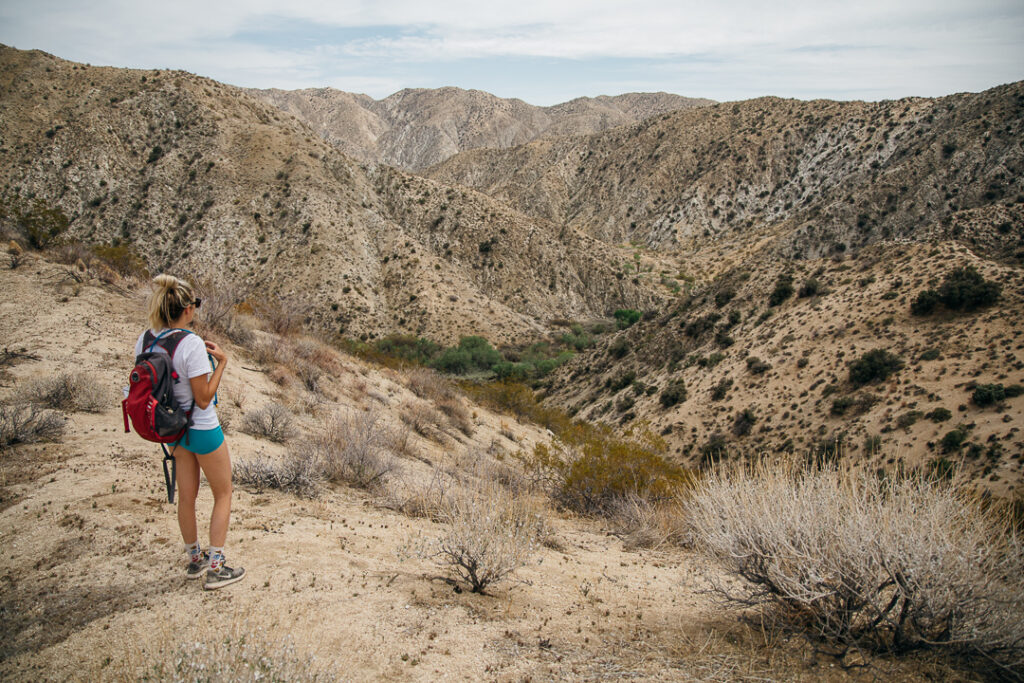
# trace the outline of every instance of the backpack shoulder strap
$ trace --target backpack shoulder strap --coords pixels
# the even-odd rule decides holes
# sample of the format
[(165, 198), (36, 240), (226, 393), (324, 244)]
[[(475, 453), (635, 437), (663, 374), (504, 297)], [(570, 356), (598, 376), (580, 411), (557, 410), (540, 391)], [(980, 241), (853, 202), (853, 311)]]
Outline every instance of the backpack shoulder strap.
[(177, 348), (183, 339), (190, 334), (194, 334), (190, 330), (176, 329), (170, 332), (166, 337), (164, 343), (160, 345), (167, 351), (169, 355), (173, 358)]
[(189, 334), (194, 334), (189, 330), (181, 329), (165, 330), (159, 336), (154, 336), (150, 330), (145, 333), (143, 346), (148, 351), (152, 351), (154, 347), (159, 346), (165, 350), (172, 358), (180, 342)]

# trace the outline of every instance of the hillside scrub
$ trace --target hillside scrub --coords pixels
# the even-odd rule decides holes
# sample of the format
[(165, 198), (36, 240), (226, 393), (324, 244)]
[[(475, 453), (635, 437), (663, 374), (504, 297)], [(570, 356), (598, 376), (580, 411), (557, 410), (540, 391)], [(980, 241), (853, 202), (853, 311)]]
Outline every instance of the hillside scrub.
[(903, 368), (904, 362), (889, 351), (882, 349), (875, 349), (864, 354), (849, 365), (849, 379), (854, 385), (859, 386), (875, 381), (883, 381), (896, 372)]
[(846, 472), (829, 465), (813, 468), (764, 460), (750, 465), (714, 470), (698, 482), (686, 505), (698, 548), (743, 582), (738, 592), (719, 587), (727, 601), (764, 608), (789, 626), (823, 641), (837, 656), (855, 650), (898, 653), (927, 648), (941, 648), (960, 653), (979, 653), (1018, 673), (1024, 664), (1024, 582), (1020, 570), (1024, 557), (1024, 543), (1010, 532), (1006, 515), (981, 507), (968, 484), (958, 480), (942, 481), (919, 475), (880, 477), (864, 472)]
[(451, 490), (445, 502), (437, 511), (438, 518), (446, 527), (439, 537), (414, 541), (411, 548), (416, 556), (432, 559), (436, 564), (467, 584), (473, 593), (484, 593), (489, 586), (506, 578), (527, 562), (536, 550), (545, 524), (542, 510), (531, 497), (517, 494), (494, 482), (479, 482)]
[(999, 300), (1002, 287), (1000, 283), (987, 280), (972, 266), (966, 266), (949, 272), (938, 288), (925, 290), (919, 293), (911, 303), (911, 314), (922, 316), (928, 315), (935, 311), (940, 304), (950, 310), (968, 312), (995, 304)]
[(590, 514), (611, 514), (621, 500), (632, 497), (652, 501), (667, 501), (694, 482), (692, 473), (667, 461), (663, 456), (666, 446), (661, 437), (632, 426), (619, 437), (607, 426), (576, 424), (557, 436), (550, 444), (538, 443), (526, 461), (527, 467), (551, 497), (566, 508)]

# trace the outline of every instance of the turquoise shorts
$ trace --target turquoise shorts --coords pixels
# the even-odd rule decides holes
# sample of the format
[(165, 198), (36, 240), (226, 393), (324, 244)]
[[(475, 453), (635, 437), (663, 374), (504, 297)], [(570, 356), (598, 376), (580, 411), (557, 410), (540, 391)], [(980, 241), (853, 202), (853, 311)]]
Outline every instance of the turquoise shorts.
[(224, 442), (225, 438), (221, 427), (219, 426), (213, 429), (203, 430), (189, 428), (185, 437), (171, 444), (172, 447), (180, 447), (198, 455), (203, 455), (211, 453), (219, 448)]

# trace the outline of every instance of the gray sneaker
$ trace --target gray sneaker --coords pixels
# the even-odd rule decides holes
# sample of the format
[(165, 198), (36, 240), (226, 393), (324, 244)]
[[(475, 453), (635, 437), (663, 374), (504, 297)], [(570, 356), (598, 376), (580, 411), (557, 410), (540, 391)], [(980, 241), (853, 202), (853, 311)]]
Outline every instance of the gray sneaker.
[(188, 562), (186, 569), (186, 578), (191, 579), (200, 578), (209, 567), (210, 563), (209, 555), (207, 551), (202, 551), (200, 562)]
[(239, 581), (245, 576), (245, 572), (244, 568), (231, 568), (223, 564), (219, 569), (215, 571), (211, 569), (207, 570), (205, 582), (203, 587), (207, 590), (214, 590), (234, 583)]

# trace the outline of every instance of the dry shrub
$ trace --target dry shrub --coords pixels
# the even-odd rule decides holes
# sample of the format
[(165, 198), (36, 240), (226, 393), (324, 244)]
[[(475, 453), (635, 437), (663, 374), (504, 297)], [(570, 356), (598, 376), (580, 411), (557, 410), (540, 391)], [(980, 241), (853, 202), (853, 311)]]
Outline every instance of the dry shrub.
[(0, 404), (0, 449), (19, 443), (33, 443), (39, 441), (49, 441), (59, 439), (63, 434), (65, 427), (65, 418), (58, 413), (34, 404), (10, 405)]
[(249, 354), (254, 362), (264, 366), (272, 366), (278, 363), (287, 363), (290, 359), (290, 355), (281, 346), (280, 340), (266, 335), (262, 335), (249, 346)]
[(536, 549), (544, 527), (542, 510), (533, 499), (517, 495), (494, 483), (473, 486), (453, 491), (440, 511), (440, 518), (448, 527), (440, 537), (419, 544), (417, 552), (421, 557), (430, 558), (454, 576), (468, 584), (472, 592), (484, 593), (488, 586), (505, 578), (526, 564)]
[(296, 629), (275, 625), (274, 619), (247, 611), (231, 610), (231, 614), (213, 615), (182, 624), (180, 618), (174, 618), (171, 624), (161, 624), (144, 639), (135, 639), (105, 660), (100, 671), (90, 671), (82, 677), (93, 680), (134, 681), (173, 681), (183, 683), (204, 683), (210, 681), (222, 681), (226, 683), (248, 683), (254, 681), (285, 681), (308, 682), (337, 680), (336, 663), (299, 650), (287, 631)]
[(406, 377), (408, 388), (419, 397), (437, 402), (454, 397), (456, 393), (453, 385), (445, 378), (434, 370), (427, 368), (415, 368), (408, 371)]
[(447, 508), (451, 493), (458, 485), (457, 479), (450, 473), (435, 467), (429, 479), (425, 482), (411, 482), (404, 478), (396, 480), (387, 488), (384, 506), (412, 517), (427, 518), (438, 523), (443, 520), (442, 514)]
[(44, 407), (71, 412), (83, 412), (98, 413), (114, 404), (112, 396), (93, 378), (86, 374), (67, 371), (56, 375), (30, 380), (21, 385), (17, 392), (17, 402), (33, 403)]
[(921, 648), (942, 648), (961, 653), (978, 653), (1019, 675), (1024, 664), (1024, 599), (1024, 552), (1020, 538), (1011, 532), (1006, 516), (982, 508), (965, 482), (943, 482), (917, 475), (881, 479), (865, 472), (843, 472), (833, 467), (814, 469), (764, 461), (748, 467), (713, 471), (697, 487), (686, 507), (698, 546), (744, 582), (739, 593), (722, 592), (729, 599), (743, 604), (770, 606), (783, 623), (807, 631), (842, 654), (852, 649), (900, 653)]
[(665, 546), (689, 546), (692, 535), (681, 511), (682, 502), (678, 500), (655, 502), (641, 496), (630, 494), (614, 500), (610, 507), (609, 516), (615, 532), (623, 541), (626, 549), (657, 548)]
[(263, 322), (269, 331), (283, 337), (294, 335), (300, 331), (309, 310), (309, 305), (295, 300), (287, 300), (266, 299), (258, 302), (248, 301), (245, 305), (252, 309), (256, 318)]
[(316, 461), (325, 478), (334, 482), (342, 482), (368, 489), (378, 488), (383, 484), (384, 478), (397, 470), (399, 464), (394, 452), (401, 441), (401, 432), (390, 426), (379, 413), (372, 412), (346, 413), (336, 413), (324, 420), (317, 430), (303, 439), (295, 449), (296, 457), (310, 458)]
[(552, 431), (557, 434), (570, 431), (576, 426), (565, 412), (557, 408), (545, 406), (538, 400), (532, 389), (521, 383), (505, 381), (483, 383), (464, 382), (460, 385), (472, 400), (500, 412), (510, 413), (518, 417), (527, 419)]
[(649, 431), (631, 428), (619, 438), (608, 427), (579, 424), (564, 432), (549, 445), (544, 443), (537, 444), (527, 464), (539, 482), (555, 500), (567, 508), (586, 513), (610, 514), (621, 499), (635, 497), (651, 501), (670, 500), (693, 482), (693, 474), (667, 461), (663, 456), (667, 446), (662, 439)]
[(273, 442), (282, 443), (292, 438), (295, 433), (293, 416), (287, 407), (279, 403), (270, 403), (260, 408), (247, 412), (242, 419), (241, 430), (246, 433), (259, 438), (265, 438)]
[(264, 455), (259, 455), (252, 459), (239, 462), (233, 468), (233, 480), (241, 486), (260, 492), (267, 489), (275, 489), (292, 493), (301, 497), (314, 498), (320, 494), (320, 483), (323, 479), (323, 472), (314, 454), (310, 451), (299, 450), (282, 459), (273, 459)]
[(205, 329), (209, 329), (223, 334), (233, 342), (242, 346), (250, 346), (255, 340), (251, 318), (240, 311), (248, 293), (248, 288), (243, 287), (239, 282), (215, 276), (202, 278), (196, 284), (196, 293), (202, 300), (201, 314), (197, 316), (197, 322)]
[(472, 436), (474, 430), (474, 426), (469, 412), (460, 399), (456, 395), (451, 397), (439, 399), (436, 403), (437, 408), (448, 417), (450, 424), (467, 436)]
[(410, 401), (403, 405), (400, 412), (401, 421), (423, 437), (432, 438), (438, 430), (443, 430), (446, 419), (440, 412), (427, 403), (415, 401)]

